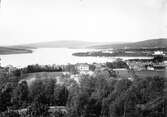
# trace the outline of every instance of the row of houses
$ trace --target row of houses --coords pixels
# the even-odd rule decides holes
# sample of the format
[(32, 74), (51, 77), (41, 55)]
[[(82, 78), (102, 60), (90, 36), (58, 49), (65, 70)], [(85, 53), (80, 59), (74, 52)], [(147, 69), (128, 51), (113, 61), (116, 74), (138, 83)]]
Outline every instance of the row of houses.
[(152, 62), (143, 62), (129, 61), (131, 62), (127, 62), (127, 63), (129, 67), (129, 69), (132, 69), (136, 71), (147, 70), (162, 70), (167, 69), (167, 62), (154, 63)]
[(137, 60), (132, 61), (128, 61), (127, 59), (126, 63), (128, 64), (130, 70), (131, 69), (132, 69), (136, 71), (147, 70), (162, 70), (167, 69), (167, 61), (162, 58), (166, 57), (166, 56), (163, 52), (159, 51), (157, 53), (156, 51), (153, 55), (153, 58), (145, 61), (135, 61)]

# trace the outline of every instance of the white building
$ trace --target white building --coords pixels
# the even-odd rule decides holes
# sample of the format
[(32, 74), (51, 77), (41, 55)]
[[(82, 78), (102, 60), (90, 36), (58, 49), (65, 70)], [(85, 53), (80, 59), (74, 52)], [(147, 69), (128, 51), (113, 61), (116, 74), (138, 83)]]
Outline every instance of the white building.
[(80, 63), (76, 65), (77, 70), (80, 71), (89, 71), (89, 65), (85, 63)]
[(164, 55), (163, 51), (155, 51), (153, 55), (155, 56), (158, 55), (163, 55), (164, 57), (165, 53)]

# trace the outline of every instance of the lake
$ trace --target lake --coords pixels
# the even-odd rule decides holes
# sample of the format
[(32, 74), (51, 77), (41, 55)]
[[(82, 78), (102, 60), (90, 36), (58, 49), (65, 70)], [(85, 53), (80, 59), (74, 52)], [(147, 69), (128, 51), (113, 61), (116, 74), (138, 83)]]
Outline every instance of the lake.
[[(25, 54), (21, 54), (5, 55), (1, 55), (1, 64), (2, 66), (11, 65), (18, 67), (24, 67), (28, 65), (35, 64), (45, 65), (52, 64), (61, 65), (71, 63), (71, 64), (80, 63), (91, 63), (95, 62), (98, 63), (111, 62), (115, 60), (117, 58), (111, 57), (82, 57), (72, 56), (72, 53), (78, 52), (82, 52), (91, 51), (87, 49), (76, 49), (58, 48), (38, 48), (40, 49), (36, 49), (32, 50), (34, 51), (33, 53)], [(124, 59), (135, 58), (133, 57), (123, 57), (121, 58)], [(142, 58), (140, 57), (135, 57), (136, 58)], [(90, 50), (93, 51), (95, 50)]]

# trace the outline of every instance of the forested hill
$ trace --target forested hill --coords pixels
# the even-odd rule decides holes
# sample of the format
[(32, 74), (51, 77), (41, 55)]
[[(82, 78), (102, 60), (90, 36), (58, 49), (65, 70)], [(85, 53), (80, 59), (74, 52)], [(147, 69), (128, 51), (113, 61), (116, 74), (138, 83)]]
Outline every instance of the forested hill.
[(107, 43), (90, 42), (84, 41), (68, 40), (63, 40), (61, 41), (56, 41), (44, 42), (34, 43), (28, 44), (18, 45), (12, 46), (10, 47), (14, 47), (25, 48), (23, 47), (30, 48), (86, 48), (88, 47), (102, 45)]
[(4, 55), (13, 54), (19, 54), (28, 53), (32, 53), (32, 50), (30, 50), (26, 48), (21, 48), (11, 47), (13, 48), (9, 47), (0, 47), (0, 55)]
[(16, 45), (12, 46), (0, 47), (0, 55), (5, 54), (11, 54), (28, 53), (32, 53), (32, 49), (41, 48), (83, 48), (104, 49), (108, 49), (112, 48), (117, 49), (138, 49), (145, 48), (143, 49), (152, 48), (167, 48), (167, 39), (154, 39), (150, 40), (147, 40), (138, 42), (128, 43), (116, 43), (118, 44), (111, 43), (107, 43), (103, 42), (103, 43), (98, 42), (94, 42), (78, 41), (70, 40), (72, 41), (60, 41), (46, 42), (34, 43), (30, 44)]
[(132, 49), (136, 48), (134, 49), (139, 48), (167, 48), (167, 39), (151, 39), (153, 40), (148, 40), (136, 42), (128, 43), (123, 43), (119, 44), (121, 43), (113, 44), (108, 44), (97, 46), (93, 46), (89, 48), (92, 48), (107, 49), (112, 48), (119, 49), (132, 48)]

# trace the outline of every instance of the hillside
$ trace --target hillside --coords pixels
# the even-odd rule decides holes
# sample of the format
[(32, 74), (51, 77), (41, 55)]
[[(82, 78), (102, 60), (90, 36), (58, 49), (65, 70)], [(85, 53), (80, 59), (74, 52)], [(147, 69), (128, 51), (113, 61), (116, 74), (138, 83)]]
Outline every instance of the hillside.
[(18, 48), (4, 47), (0, 47), (0, 55), (4, 55), (13, 54), (17, 54), (28, 53), (32, 53), (32, 50), (30, 50), (23, 48)]
[(119, 49), (123, 49), (128, 48), (132, 49), (141, 48), (167, 48), (167, 39), (151, 39), (153, 40), (148, 40), (137, 42), (130, 43), (118, 44), (106, 44), (98, 46), (92, 46), (89, 48), (93, 48), (106, 49), (112, 48)]
[(74, 40), (69, 41), (63, 40), (65, 41), (55, 41), (47, 42), (43, 42), (28, 44), (21, 45), (11, 46), (12, 47), (17, 47), (26, 49), (35, 48), (84, 48), (97, 45), (102, 45), (107, 43), (90, 42), (82, 41), (72, 41)]
[(32, 53), (32, 49), (41, 48), (69, 48), (78, 49), (85, 48), (102, 49), (112, 49), (110, 48), (119, 49), (133, 49), (150, 48), (167, 48), (167, 39), (154, 39), (150, 40), (147, 40), (138, 42), (128, 43), (119, 43), (115, 44), (109, 43), (92, 42), (80, 41), (58, 41), (46, 42), (34, 43), (30, 44), (16, 45), (4, 47), (0, 47), (0, 55), (9, 54), (15, 54), (28, 53)]
[(77, 49), (86, 48), (92, 46), (103, 45), (107, 43), (90, 42), (82, 41), (69, 41), (63, 40), (65, 41), (59, 41), (43, 42), (36, 43), (26, 44), (18, 45), (4, 46), (0, 47), (0, 55), (16, 54), (28, 53), (32, 53), (34, 51), (31, 49), (44, 48), (70, 48)]
[(136, 42), (128, 43), (109, 43), (101, 42), (103, 43), (97, 42), (93, 42), (79, 41), (75, 41), (73, 40), (69, 41), (65, 40), (61, 41), (42, 42), (29, 44), (20, 45), (10, 46), (10, 48), (28, 49), (43, 48), (71, 48), (75, 49), (80, 48), (87, 48), (104, 49), (114, 48), (117, 49), (123, 49), (128, 48), (132, 49), (149, 48), (167, 48), (167, 39), (151, 39), (153, 40), (148, 40)]

